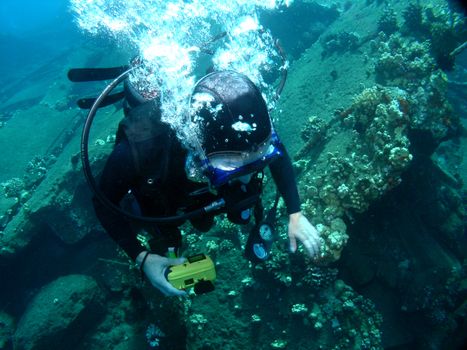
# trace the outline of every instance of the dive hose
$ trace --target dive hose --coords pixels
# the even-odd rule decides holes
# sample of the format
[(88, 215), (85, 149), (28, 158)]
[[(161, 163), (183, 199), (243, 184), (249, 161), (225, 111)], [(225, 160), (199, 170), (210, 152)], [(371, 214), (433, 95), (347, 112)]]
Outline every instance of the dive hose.
[(95, 101), (89, 111), (84, 124), (81, 140), (81, 158), (84, 174), (87, 182), (97, 199), (104, 205), (112, 211), (134, 220), (152, 223), (168, 224), (173, 223), (179, 223), (183, 221), (199, 217), (207, 213), (218, 210), (225, 206), (225, 200), (221, 198), (206, 206), (183, 214), (165, 217), (153, 217), (137, 215), (124, 210), (109, 200), (104, 193), (100, 190), (92, 173), (88, 155), (89, 147), (89, 136), (92, 124), (99, 108), (104, 100), (117, 85), (127, 78), (128, 74), (138, 66), (136, 66), (126, 70), (116, 78), (106, 87)]

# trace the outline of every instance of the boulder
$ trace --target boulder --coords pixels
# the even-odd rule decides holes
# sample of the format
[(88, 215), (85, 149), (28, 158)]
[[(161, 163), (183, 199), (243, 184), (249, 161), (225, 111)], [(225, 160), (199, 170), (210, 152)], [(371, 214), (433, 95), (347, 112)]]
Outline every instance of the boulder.
[(83, 275), (68, 275), (57, 279), (41, 289), (29, 304), (19, 322), (13, 338), (14, 349), (29, 350), (72, 349), (76, 347), (87, 331), (93, 327), (103, 314), (103, 294), (96, 282), (93, 278)]

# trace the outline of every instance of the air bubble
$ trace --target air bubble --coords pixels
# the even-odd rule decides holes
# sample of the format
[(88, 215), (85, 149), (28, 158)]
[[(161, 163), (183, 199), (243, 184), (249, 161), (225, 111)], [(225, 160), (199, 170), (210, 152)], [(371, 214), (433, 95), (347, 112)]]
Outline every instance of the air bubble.
[[(195, 70), (202, 56), (201, 43), (212, 43), (212, 33), (229, 32), (225, 39), (217, 42), (212, 58), (213, 67), (216, 71), (231, 70), (245, 73), (261, 90), (269, 109), (274, 108), (275, 89), (273, 85), (266, 84), (261, 70), (266, 67), (268, 71), (280, 72), (280, 64), (279, 55), (269, 31), (259, 31), (262, 26), (257, 19), (259, 9), (278, 10), (284, 3), (288, 5), (289, 1), (277, 0), (266, 1), (262, 0), (232, 1), (227, 7), (224, 1), (212, 0), (199, 1), (157, 0), (146, 1), (138, 0), (117, 1), (113, 0), (70, 0), (70, 6), (77, 18), (77, 22), (82, 29), (92, 34), (114, 39), (117, 44), (126, 43), (140, 53), (142, 65), (129, 76), (132, 82), (150, 92), (160, 92), (160, 97), (162, 120), (172, 126), (180, 140), (187, 146), (196, 148), (201, 130), (199, 130), (200, 122), (197, 117), (193, 117), (194, 123), (186, 123), (186, 116), (191, 115), (189, 100), (196, 82)], [(200, 100), (198, 104), (210, 107), (219, 112), (222, 108), (222, 104), (213, 108), (211, 99)], [(245, 114), (238, 119), (245, 120), (249, 115), (254, 118), (253, 114)], [(248, 52), (248, 55), (239, 55), (238, 52)], [(215, 112), (212, 120), (216, 119)]]

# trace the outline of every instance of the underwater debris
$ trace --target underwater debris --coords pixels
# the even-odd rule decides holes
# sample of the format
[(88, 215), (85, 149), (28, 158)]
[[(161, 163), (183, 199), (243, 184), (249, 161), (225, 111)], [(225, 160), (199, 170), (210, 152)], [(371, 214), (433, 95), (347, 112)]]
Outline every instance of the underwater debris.
[(454, 58), (454, 56), (455, 56), (461, 53), (466, 49), (467, 49), (467, 41), (460, 45), (450, 53), (450, 56)]

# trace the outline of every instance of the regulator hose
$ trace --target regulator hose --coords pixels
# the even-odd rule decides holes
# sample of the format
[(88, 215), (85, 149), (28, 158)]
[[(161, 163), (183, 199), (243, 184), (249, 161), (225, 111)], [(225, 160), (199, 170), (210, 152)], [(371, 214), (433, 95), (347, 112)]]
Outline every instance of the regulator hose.
[(106, 87), (95, 101), (89, 111), (84, 124), (81, 140), (81, 158), (84, 174), (87, 182), (95, 196), (103, 205), (114, 212), (122, 215), (130, 219), (150, 223), (157, 223), (164, 224), (179, 223), (183, 221), (199, 217), (206, 213), (221, 209), (225, 204), (224, 199), (219, 199), (204, 207), (179, 215), (163, 217), (155, 217), (136, 215), (124, 210), (109, 200), (106, 196), (100, 189), (96, 182), (91, 169), (88, 152), (89, 148), (89, 136), (92, 124), (96, 114), (102, 102), (119, 83), (126, 79), (129, 73), (137, 67), (135, 66), (125, 71), (116, 78)]

